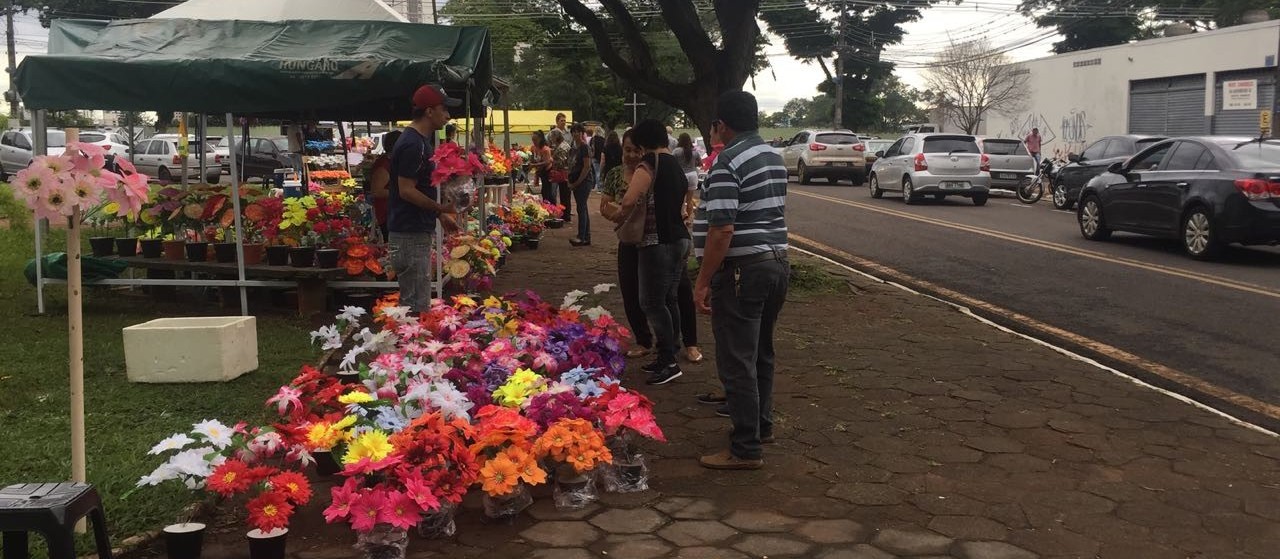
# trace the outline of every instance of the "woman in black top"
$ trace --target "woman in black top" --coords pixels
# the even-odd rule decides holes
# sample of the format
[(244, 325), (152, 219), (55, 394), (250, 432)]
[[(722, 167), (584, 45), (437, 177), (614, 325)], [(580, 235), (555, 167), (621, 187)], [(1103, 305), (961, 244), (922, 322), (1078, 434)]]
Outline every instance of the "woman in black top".
[(639, 250), (640, 302), (655, 335), (658, 354), (656, 360), (642, 368), (649, 374), (648, 384), (663, 384), (680, 376), (682, 372), (676, 359), (676, 349), (679, 330), (678, 284), (686, 265), (686, 257), (691, 246), (690, 233), (684, 222), (682, 210), (688, 185), (678, 162), (671, 154), (668, 148), (665, 128), (659, 121), (650, 119), (639, 123), (633, 131), (634, 143), (645, 151), (641, 165), (634, 173), (621, 204), (621, 212), (625, 216), (641, 203), (647, 206), (645, 234)]
[(621, 139), (616, 131), (611, 131), (609, 134), (605, 143), (604, 154), (604, 164), (601, 170), (601, 179), (608, 174), (610, 170), (617, 167), (623, 163), (623, 147)]

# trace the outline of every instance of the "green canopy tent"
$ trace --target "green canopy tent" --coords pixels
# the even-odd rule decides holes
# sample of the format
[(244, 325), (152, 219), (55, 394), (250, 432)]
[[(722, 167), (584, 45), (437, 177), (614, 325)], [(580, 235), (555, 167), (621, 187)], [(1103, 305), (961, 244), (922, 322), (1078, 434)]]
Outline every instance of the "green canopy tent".
[(493, 78), (489, 34), (487, 28), (374, 21), (217, 21), (178, 19), (147, 19), (110, 21), (62, 20), (52, 23), (49, 54), (28, 56), (16, 71), (16, 87), (25, 105), (32, 110), (90, 109), (132, 111), (163, 109), (198, 113), (291, 118), (302, 116), (351, 121), (402, 118), (410, 113), (409, 98), (422, 83), (439, 83), (452, 95), (467, 99), (471, 117), (482, 116)]

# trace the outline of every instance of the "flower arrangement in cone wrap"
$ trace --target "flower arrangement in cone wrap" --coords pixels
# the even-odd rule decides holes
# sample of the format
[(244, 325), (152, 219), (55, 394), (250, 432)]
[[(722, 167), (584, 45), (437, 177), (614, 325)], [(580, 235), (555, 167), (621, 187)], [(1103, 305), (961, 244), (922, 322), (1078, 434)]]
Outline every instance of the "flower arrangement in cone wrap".
[(311, 492), (294, 477), (325, 452), (342, 468), (323, 514), (328, 522), (348, 524), (362, 534), (380, 527), (410, 528), (438, 511), (459, 503), (472, 486), (495, 498), (513, 493), (518, 487), (548, 482), (548, 465), (559, 464), (587, 473), (614, 459), (605, 438), (630, 433), (664, 442), (649, 400), (619, 384), (628, 332), (596, 301), (613, 287), (604, 283), (589, 291), (571, 291), (557, 307), (531, 292), (483, 298), (464, 296), (436, 300), (416, 317), (392, 295), (378, 302), (371, 316), (361, 308), (346, 306), (333, 324), (312, 331), (313, 344), (342, 354), (338, 372), (356, 375), (358, 382), (346, 384), (309, 366), (265, 401), (278, 420), (266, 427), (219, 427), (209, 437), (184, 436), (157, 444), (159, 451), (188, 452), (182, 459), (171, 458), (140, 486), (174, 479), (230, 497), (246, 496), (249, 521), (257, 528), (284, 522)]

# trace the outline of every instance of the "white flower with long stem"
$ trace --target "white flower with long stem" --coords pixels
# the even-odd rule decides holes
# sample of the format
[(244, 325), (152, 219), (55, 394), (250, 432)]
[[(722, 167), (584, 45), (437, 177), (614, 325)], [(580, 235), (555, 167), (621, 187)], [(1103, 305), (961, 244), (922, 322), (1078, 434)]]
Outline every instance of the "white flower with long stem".
[[(225, 461), (225, 457), (215, 453), (216, 449), (208, 446), (183, 451), (175, 455), (169, 460), (169, 464), (179, 475), (205, 477), (211, 475), (215, 467)], [(211, 459), (207, 458), (211, 455), (215, 456)]]
[(155, 445), (147, 454), (154, 455), (173, 450), (178, 450), (196, 441), (187, 435), (182, 433), (178, 433), (166, 438)]
[(601, 284), (597, 284), (593, 289), (593, 293), (597, 295), (609, 292), (616, 285), (609, 283), (605, 283)]
[(580, 290), (574, 290), (567, 293), (564, 298), (561, 308), (566, 309), (573, 307), (580, 299), (588, 294), (587, 292)]
[(313, 345), (318, 340), (322, 341), (321, 350), (339, 349), (342, 345), (341, 335), (336, 325), (324, 326), (310, 333)]
[(232, 443), (232, 438), (233, 430), (217, 420), (206, 420), (193, 425), (193, 433), (201, 435), (206, 439), (208, 443), (221, 450)]
[(608, 316), (613, 316), (608, 310), (601, 306), (598, 306), (581, 312), (583, 315), (593, 321), (598, 321), (601, 317)]
[(358, 321), (362, 317), (366, 315), (366, 311), (364, 308), (355, 306), (345, 306), (340, 309), (340, 314), (336, 315), (337, 320), (348, 323), (352, 323)]

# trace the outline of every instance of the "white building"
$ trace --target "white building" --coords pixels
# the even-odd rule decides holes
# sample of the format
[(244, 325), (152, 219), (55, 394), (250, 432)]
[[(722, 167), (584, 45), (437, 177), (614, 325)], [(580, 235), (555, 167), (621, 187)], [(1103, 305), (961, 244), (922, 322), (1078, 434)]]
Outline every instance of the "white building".
[(1273, 108), (1280, 44), (1280, 21), (1267, 21), (1190, 34), (1149, 40), (1058, 55), (1017, 64), (1029, 74), (1030, 95), (1026, 111), (1011, 115), (989, 115), (984, 123), (986, 135), (1024, 138), (1033, 127), (1038, 127), (1045, 142), (1044, 153), (1079, 151), (1086, 145), (1103, 136), (1123, 134), (1178, 135), (1217, 134), (1258, 135), (1260, 111)]

